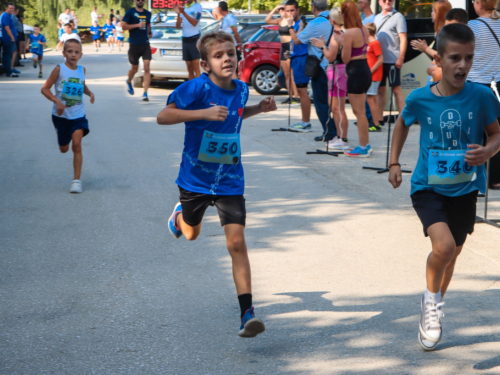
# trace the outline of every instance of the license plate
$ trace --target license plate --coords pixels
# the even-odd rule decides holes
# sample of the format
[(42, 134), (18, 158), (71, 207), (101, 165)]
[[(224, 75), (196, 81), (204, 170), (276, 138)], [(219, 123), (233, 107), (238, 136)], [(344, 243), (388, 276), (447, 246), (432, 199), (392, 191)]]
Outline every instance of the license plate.
[(162, 55), (165, 56), (165, 55), (172, 56), (181, 56), (182, 54), (182, 50), (174, 49), (163, 49), (162, 51)]

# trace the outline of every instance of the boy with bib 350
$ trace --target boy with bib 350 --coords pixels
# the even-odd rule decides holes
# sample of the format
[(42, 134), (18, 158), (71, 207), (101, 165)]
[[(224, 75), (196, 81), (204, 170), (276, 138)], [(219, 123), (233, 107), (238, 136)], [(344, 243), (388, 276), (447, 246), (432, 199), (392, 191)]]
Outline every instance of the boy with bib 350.
[[(41, 91), (44, 96), (54, 103), (52, 113), (52, 120), (57, 133), (59, 148), (62, 153), (66, 153), (69, 149), (70, 142), (72, 142), (72, 150), (74, 154), (73, 167), (74, 165), (74, 179), (71, 185), (70, 193), (82, 193), (82, 184), (80, 179), (83, 160), (81, 141), (89, 132), (88, 122), (85, 116), (85, 109), (83, 99), (83, 94), (90, 96), (90, 103), (94, 104), (94, 95), (85, 84), (85, 68), (77, 64), (82, 56), (82, 45), (77, 39), (69, 39), (64, 43), (63, 52), (66, 62), (56, 66), (43, 86)], [(54, 94), (50, 91), (53, 85), (56, 93)]]
[[(484, 192), (486, 188), (485, 162), (500, 150), (500, 129), (497, 120), (500, 115), (500, 104), (489, 88), (478, 84), (465, 82), (473, 61), (475, 42), (474, 34), (467, 25), (451, 24), (443, 27), (438, 36), (437, 53), (435, 59), (437, 66), (442, 68), (442, 80), (435, 84), (415, 90), (408, 96), (405, 107), (397, 122), (392, 143), (389, 180), (395, 189), (402, 183), (401, 169), (398, 160), (411, 125), (418, 120), (420, 124), (420, 150), (417, 165), (411, 180), (411, 195), (413, 206), (423, 225), (424, 234), (431, 238), (432, 250), (427, 259), (426, 272), (427, 289), (421, 301), (421, 314), (418, 338), (423, 350), (434, 350), (442, 336), (443, 298), (451, 280), (457, 258), (461, 252), (467, 236), (473, 232), (476, 216), (476, 203), (478, 191)], [(488, 136), (487, 144), (482, 147), (482, 138), (485, 130)]]
[(241, 323), (239, 337), (253, 337), (265, 330), (263, 322), (255, 317), (252, 299), (250, 266), (244, 234), (246, 215), (244, 192), (244, 177), (241, 159), (240, 131), (243, 120), (257, 114), (276, 110), (276, 104), (272, 96), (261, 101), (258, 105), (246, 106), (249, 94), (247, 85), (238, 80), (232, 80), (237, 64), (236, 49), (233, 37), (225, 32), (219, 31), (205, 33), (198, 41), (202, 66), (207, 73), (182, 84), (169, 96), (166, 107), (158, 115), (158, 124), (171, 125), (184, 122), (186, 126), (186, 134), (179, 175), (176, 181), (180, 191), (180, 202), (177, 203), (169, 220), (169, 230), (174, 237), (178, 238), (183, 235), (189, 240), (195, 240), (200, 233), (205, 210), (211, 205), (216, 207), (226, 236), (226, 241), (233, 267), (233, 275), (241, 311)]

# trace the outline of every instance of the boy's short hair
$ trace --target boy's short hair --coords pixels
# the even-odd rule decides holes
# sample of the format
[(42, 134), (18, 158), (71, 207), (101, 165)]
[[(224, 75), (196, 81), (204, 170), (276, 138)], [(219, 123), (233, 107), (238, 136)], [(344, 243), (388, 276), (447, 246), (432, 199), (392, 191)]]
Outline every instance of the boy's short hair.
[(365, 27), (368, 31), (371, 36), (375, 36), (376, 32), (376, 25), (373, 23), (367, 23), (365, 26)]
[(217, 44), (221, 44), (226, 42), (230, 42), (234, 44), (233, 36), (223, 31), (212, 31), (204, 34), (202, 36), (197, 43), (197, 47), (200, 52), (201, 58), (202, 60), (207, 61), (208, 55), (208, 48), (212, 46)]
[(295, 0), (288, 0), (287, 2), (286, 0), (285, 6), (289, 6), (291, 5), (295, 6), (296, 9), (299, 8), (299, 5), (297, 1)]
[(36, 28), (40, 28), (39, 24), (36, 24), (32, 27)]
[(219, 4), (220, 9), (223, 11), (228, 11), (228, 5), (226, 1), (220, 1)]
[(448, 11), (445, 16), (445, 21), (456, 21), (457, 23), (466, 24), (468, 23), (468, 13), (463, 9), (459, 8), (455, 8)]
[(471, 43), (475, 43), (475, 36), (473, 32), (469, 26), (463, 24), (457, 23), (453, 23), (447, 25), (442, 28), (438, 35), (437, 40), (438, 40), (437, 49), (438, 54), (442, 57), (446, 51), (446, 47), (450, 42), (454, 42), (462, 44)]
[(82, 46), (81, 42), (77, 39), (71, 38), (73, 39), (69, 39), (64, 42), (63, 51), (67, 50), (66, 49), (66, 46), (70, 43), (77, 43), (80, 47), (81, 51), (82, 50)]

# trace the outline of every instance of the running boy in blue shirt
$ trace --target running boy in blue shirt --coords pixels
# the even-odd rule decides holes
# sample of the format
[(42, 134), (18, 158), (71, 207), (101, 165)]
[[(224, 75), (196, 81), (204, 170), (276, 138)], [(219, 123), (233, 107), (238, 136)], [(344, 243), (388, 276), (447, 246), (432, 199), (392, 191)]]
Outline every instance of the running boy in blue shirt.
[[(421, 301), (421, 314), (418, 339), (423, 350), (434, 350), (442, 336), (441, 319), (444, 315), (442, 299), (450, 283), (456, 261), (464, 245), (467, 235), (473, 233), (476, 216), (476, 204), (478, 191), (484, 192), (486, 188), (485, 162), (500, 150), (500, 129), (497, 119), (500, 115), (500, 103), (488, 87), (465, 81), (473, 62), (475, 43), (474, 34), (467, 25), (451, 24), (443, 27), (438, 36), (436, 63), (443, 71), (442, 80), (435, 84), (415, 90), (408, 96), (405, 107), (397, 122), (393, 136), (389, 180), (395, 189), (401, 185), (402, 175), (398, 161), (411, 125), (418, 120), (420, 124), (420, 150), (417, 165), (411, 180), (411, 195), (413, 206), (423, 225), (424, 234), (431, 238), (432, 250), (427, 260), (426, 271), (427, 288)], [(488, 136), (487, 144), (482, 147), (482, 138), (485, 131)]]
[(239, 337), (254, 337), (265, 330), (263, 322), (255, 316), (252, 301), (250, 266), (244, 234), (246, 214), (244, 191), (244, 174), (241, 160), (240, 131), (243, 120), (257, 114), (277, 110), (273, 96), (261, 101), (258, 105), (246, 106), (249, 94), (247, 85), (238, 80), (232, 80), (237, 64), (236, 49), (233, 38), (230, 34), (220, 31), (205, 33), (198, 41), (202, 66), (207, 73), (182, 84), (169, 96), (166, 107), (158, 115), (158, 124), (171, 125), (185, 122), (186, 134), (179, 175), (176, 181), (180, 191), (180, 203), (177, 203), (169, 220), (169, 230), (174, 237), (178, 238), (183, 235), (189, 240), (195, 240), (201, 232), (202, 220), (206, 209), (211, 205), (216, 207), (226, 236), (226, 242), (232, 261), (234, 279), (241, 311), (241, 323)]
[(98, 52), (100, 45), (101, 29), (99, 26), (97, 21), (94, 21), (94, 22), (90, 29), (90, 32), (92, 35), (93, 42), (96, 49), (96, 52)]
[[(72, 150), (74, 154), (73, 164), (74, 168), (74, 179), (71, 184), (70, 193), (82, 193), (82, 184), (80, 179), (83, 160), (82, 149), (82, 138), (89, 133), (89, 129), (88, 122), (85, 115), (85, 109), (83, 99), (84, 94), (90, 96), (90, 103), (94, 104), (94, 95), (89, 89), (85, 83), (85, 76), (86, 72), (84, 67), (77, 64), (82, 56), (82, 47), (81, 42), (75, 39), (69, 39), (64, 43), (63, 50), (63, 55), (66, 59), (65, 63), (60, 64), (56, 66), (42, 88), (41, 92), (46, 98), (54, 103), (52, 111), (52, 121), (57, 133), (59, 148), (62, 153), (66, 153), (69, 149), (69, 145), (72, 141)], [(54, 87), (54, 93), (50, 92), (53, 85)]]
[(112, 24), (110, 19), (106, 19), (106, 23), (102, 28), (102, 30), (105, 34), (105, 38), (108, 44), (109, 52), (110, 53), (112, 52), (114, 44), (114, 38), (115, 26)]
[(34, 32), (29, 35), (29, 48), (33, 55), (33, 66), (36, 70), (38, 64), (39, 66), (39, 73), (38, 77), (42, 79), (42, 69), (43, 49), (46, 43), (46, 39), (44, 35), (40, 34), (40, 29), (39, 25), (34, 25)]

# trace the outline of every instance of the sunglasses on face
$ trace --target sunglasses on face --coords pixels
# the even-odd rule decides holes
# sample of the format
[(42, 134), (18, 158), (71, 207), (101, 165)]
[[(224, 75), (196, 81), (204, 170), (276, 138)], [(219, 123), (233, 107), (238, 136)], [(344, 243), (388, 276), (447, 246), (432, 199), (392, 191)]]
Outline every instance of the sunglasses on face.
[(382, 0), (383, 3), (391, 3), (395, 0)]

